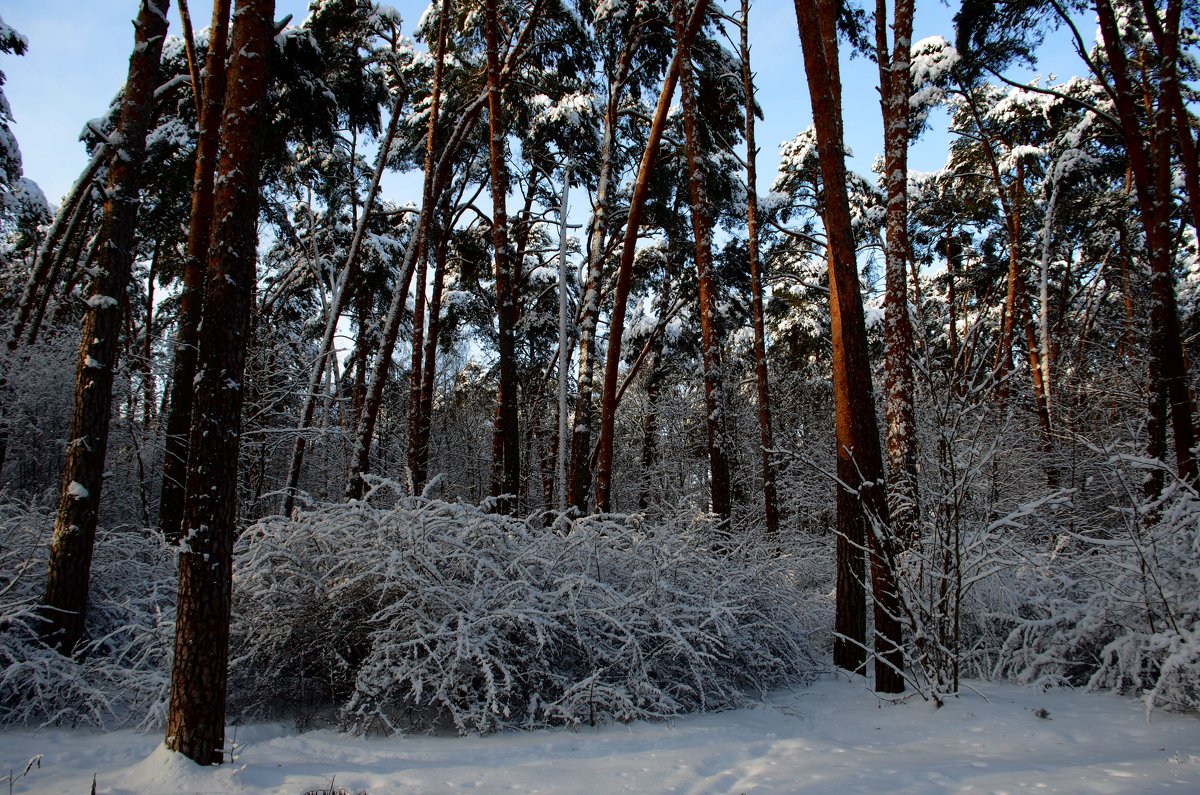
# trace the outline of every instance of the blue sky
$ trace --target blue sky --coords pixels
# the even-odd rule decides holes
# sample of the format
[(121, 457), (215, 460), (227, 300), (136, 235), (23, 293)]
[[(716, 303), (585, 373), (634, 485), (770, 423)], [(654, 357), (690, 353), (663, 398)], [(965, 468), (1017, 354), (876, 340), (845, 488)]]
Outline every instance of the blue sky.
[[(16, 120), (14, 129), (24, 157), (26, 175), (39, 183), (52, 203), (56, 203), (82, 169), (86, 159), (77, 135), (87, 120), (102, 114), (123, 81), (133, 40), (132, 20), (139, 0), (10, 0), (0, 15), (29, 40), (29, 52), (24, 57), (4, 56), (0, 66), (7, 76), (5, 89)], [(758, 127), (760, 192), (766, 191), (778, 165), (778, 145), (810, 125), (811, 120), (793, 4), (784, 0), (757, 0), (751, 12), (752, 60), (765, 118)], [(875, 65), (862, 57), (849, 58), (843, 47), (844, 112), (847, 144), (855, 156), (850, 167), (865, 173), (882, 147)], [(936, 33), (952, 39), (952, 10), (935, 0), (918, 4), (915, 41)], [(910, 167), (928, 172), (944, 165), (948, 136), (936, 127), (914, 146)], [(409, 33), (427, 4), (424, 0), (390, 0), (405, 18), (405, 31)], [(297, 24), (306, 17), (308, 0), (277, 0), (277, 19), (291, 13)], [(189, 5), (196, 28), (206, 27), (211, 16), (211, 0), (192, 0)], [(1066, 69), (1072, 67), (1073, 55), (1050, 52), (1050, 56)], [(171, 34), (180, 34), (177, 10), (172, 2)], [(420, 200), (418, 196), (386, 195), (397, 203)], [(389, 181), (387, 190), (403, 190), (408, 181)], [(735, 0), (725, 0), (726, 11), (735, 11)]]

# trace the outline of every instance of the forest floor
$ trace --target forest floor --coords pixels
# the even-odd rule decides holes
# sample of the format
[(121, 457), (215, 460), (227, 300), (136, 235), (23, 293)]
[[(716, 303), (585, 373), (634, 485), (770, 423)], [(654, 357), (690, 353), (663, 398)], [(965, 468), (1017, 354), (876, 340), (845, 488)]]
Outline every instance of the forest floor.
[[(293, 795), (334, 793), (354, 795), (470, 793), (734, 793), (1101, 793), (1200, 792), (1200, 716), (1154, 711), (1148, 718), (1140, 701), (1108, 694), (977, 683), (940, 709), (914, 696), (900, 703), (883, 703), (859, 682), (825, 678), (806, 689), (772, 695), (761, 705), (727, 712), (689, 716), (666, 722), (468, 736), (354, 737), (330, 730), (298, 732), (280, 723), (231, 728), (235, 763), (203, 769), (165, 750), (158, 734), (52, 729), (0, 732), (0, 773), (16, 776), (11, 793), (87, 793), (95, 780), (95, 793), (275, 793)], [(30, 759), (39, 754), (42, 763), (20, 776)], [(11, 782), (0, 776), (0, 791)]]

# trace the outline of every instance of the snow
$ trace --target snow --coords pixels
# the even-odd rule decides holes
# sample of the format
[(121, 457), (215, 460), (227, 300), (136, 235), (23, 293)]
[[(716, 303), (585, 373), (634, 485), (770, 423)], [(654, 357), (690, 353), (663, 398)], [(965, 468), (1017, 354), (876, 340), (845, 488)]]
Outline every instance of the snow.
[(86, 302), (91, 309), (108, 309), (117, 306), (117, 300), (111, 296), (103, 295), (93, 295), (88, 298)]
[(70, 483), (67, 488), (67, 493), (76, 499), (80, 500), (89, 498), (90, 494), (87, 488), (78, 482), (73, 480)]
[(461, 737), (429, 736), (359, 738), (325, 729), (298, 733), (279, 723), (229, 727), (234, 764), (204, 769), (165, 749), (160, 734), (53, 729), (9, 731), (0, 736), (0, 770), (21, 772), (32, 757), (43, 755), (41, 763), (15, 782), (14, 793), (87, 793), (95, 775), (96, 793), (300, 793), (333, 788), (353, 793), (560, 793), (906, 793), (1030, 791), (1131, 793), (1150, 792), (1196, 792), (1200, 787), (1200, 720), (1158, 711), (1148, 723), (1138, 701), (1113, 695), (979, 683), (940, 709), (919, 700), (881, 702), (858, 681), (827, 677), (808, 689), (770, 694), (760, 706), (681, 718), (671, 723), (646, 723)]

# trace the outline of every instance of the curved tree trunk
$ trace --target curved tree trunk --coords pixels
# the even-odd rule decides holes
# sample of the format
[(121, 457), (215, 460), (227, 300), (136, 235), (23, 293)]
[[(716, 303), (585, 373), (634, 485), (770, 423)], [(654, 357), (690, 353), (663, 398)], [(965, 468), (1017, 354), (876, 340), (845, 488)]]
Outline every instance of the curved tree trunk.
[(679, 77), (681, 60), (679, 46), (694, 39), (704, 19), (708, 4), (707, 0), (699, 0), (666, 73), (631, 196), (614, 294), (601, 403), (601, 420), (595, 490), (597, 511), (608, 512), (611, 506), (611, 485), (619, 370), (624, 325), (641, 216), (650, 186), (650, 176), (656, 159), (670, 104)]
[(76, 397), (58, 512), (51, 541), (48, 579), (43, 604), (43, 639), (66, 655), (73, 651), (83, 632), (94, 538), (100, 502), (112, 404), (112, 390), (129, 279), (133, 263), (142, 164), (146, 137), (152, 117), (154, 92), (167, 25), (168, 0), (143, 0), (135, 25), (135, 44), (129, 67), (117, 129), (112, 136), (116, 149), (110, 168), (105, 209), (105, 245), (90, 292), (76, 374)]

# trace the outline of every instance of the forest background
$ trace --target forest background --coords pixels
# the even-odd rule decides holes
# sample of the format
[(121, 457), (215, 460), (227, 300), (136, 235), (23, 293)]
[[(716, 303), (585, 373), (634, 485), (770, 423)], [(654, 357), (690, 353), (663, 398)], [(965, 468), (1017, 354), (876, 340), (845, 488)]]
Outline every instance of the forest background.
[[(91, 158), (72, 187), (46, 164), (83, 147), (21, 123), (26, 108), (72, 113), (121, 82), (119, 61), (70, 44), (129, 38), (106, 3), (61, 12), (72, 31), (55, 29), (46, 16), (10, 14), (4, 27), (6, 93), (29, 176), (63, 193), (57, 216), (27, 181), (6, 135), (4, 301), (12, 324), (1, 389), (5, 577), (2, 694), (6, 720), (132, 720), (167, 727), (168, 745), (200, 761), (223, 759), (226, 689), (238, 715), (322, 716), (361, 732), (452, 725), (460, 731), (665, 715), (737, 704), (748, 692), (803, 681), (827, 656), (888, 694), (910, 689), (939, 702), (964, 674), (1113, 688), (1145, 697), (1148, 705), (1195, 709), (1200, 661), (1194, 379), (1199, 263), (1195, 2), (976, 3), (923, 18), (911, 37), (906, 3), (847, 13), (827, 0), (751, 12), (748, 39), (739, 38), (746, 5), (643, 2), (458, 4), (400, 9), (347, 0), (313, 3), (313, 15), (268, 0), (242, 0), (227, 60), (207, 37), (162, 37), (164, 0), (145, 0), (124, 91), (82, 140)], [(744, 157), (758, 102), (763, 173), (757, 185)], [(32, 61), (38, 34), (61, 45), (48, 63)], [(122, 560), (138, 559), (145, 576), (120, 577)], [(845, 170), (844, 143), (861, 155)]]

